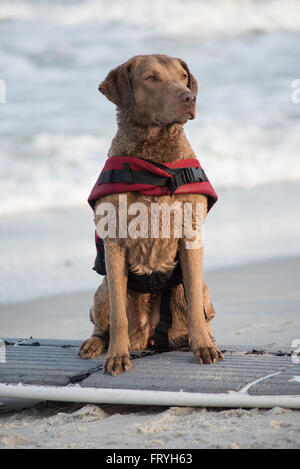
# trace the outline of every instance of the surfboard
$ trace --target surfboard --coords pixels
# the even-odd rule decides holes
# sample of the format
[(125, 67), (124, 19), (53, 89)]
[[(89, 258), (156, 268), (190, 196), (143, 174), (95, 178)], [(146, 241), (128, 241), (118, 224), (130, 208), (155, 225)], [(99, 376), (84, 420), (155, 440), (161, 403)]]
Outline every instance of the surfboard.
[(93, 360), (83, 360), (76, 354), (81, 341), (71, 340), (21, 339), (4, 339), (4, 350), (0, 364), (0, 398), (24, 397), (33, 399), (127, 404), (131, 403), (147, 405), (187, 405), (221, 407), (273, 407), (279, 405), (292, 408), (300, 408), (300, 360), (292, 348), (273, 346), (220, 346), (226, 360), (214, 365), (198, 365), (193, 362), (192, 352), (185, 350), (158, 353), (149, 350), (130, 353), (133, 367), (127, 372), (114, 377), (103, 373), (105, 354)]

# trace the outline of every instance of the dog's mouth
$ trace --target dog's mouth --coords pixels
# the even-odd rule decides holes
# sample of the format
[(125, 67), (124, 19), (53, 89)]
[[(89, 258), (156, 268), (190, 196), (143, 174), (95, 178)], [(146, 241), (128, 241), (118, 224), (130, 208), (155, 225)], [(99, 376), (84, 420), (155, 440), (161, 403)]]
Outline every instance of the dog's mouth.
[(189, 120), (193, 120), (195, 117), (195, 112), (191, 110), (190, 111), (175, 117), (169, 121), (170, 120), (155, 119), (155, 124), (161, 126), (166, 126), (174, 124), (184, 124)]
[(195, 117), (195, 112), (191, 111), (189, 111), (184, 114), (179, 116), (179, 117), (175, 119), (175, 123), (184, 124), (189, 120), (193, 120)]
[(188, 112), (186, 115), (186, 119), (189, 120), (193, 120), (195, 117), (195, 112)]

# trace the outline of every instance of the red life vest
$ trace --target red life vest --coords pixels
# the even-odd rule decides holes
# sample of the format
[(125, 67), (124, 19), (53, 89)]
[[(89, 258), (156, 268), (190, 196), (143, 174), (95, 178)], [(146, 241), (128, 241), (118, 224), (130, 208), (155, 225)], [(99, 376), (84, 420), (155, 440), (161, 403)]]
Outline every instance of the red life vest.
[[(108, 159), (93, 188), (88, 200), (90, 206), (94, 208), (96, 201), (105, 195), (119, 193), (123, 193), (135, 191), (145, 195), (154, 196), (194, 193), (206, 195), (208, 200), (208, 211), (217, 200), (217, 195), (197, 159), (186, 159), (162, 164), (147, 160), (126, 156), (116, 156)], [(182, 283), (182, 274), (179, 260), (174, 269), (164, 273), (154, 271), (150, 274), (138, 275), (129, 270), (128, 274), (127, 287), (142, 293), (161, 293), (160, 320), (155, 329), (154, 340), (154, 349), (161, 351), (169, 350), (168, 331), (172, 323), (172, 316), (170, 306), (171, 288)], [(96, 235), (97, 256), (94, 264), (94, 270), (101, 275), (106, 275), (104, 247), (103, 240)], [(205, 311), (202, 312), (206, 318)]]
[(130, 192), (135, 191), (145, 195), (154, 196), (192, 193), (196, 193), (206, 195), (208, 199), (208, 211), (212, 207), (217, 200), (217, 196), (205, 173), (197, 159), (187, 159), (168, 162), (163, 164), (144, 159), (126, 156), (117, 156), (108, 158), (96, 182), (88, 199), (89, 204), (93, 209), (97, 200), (101, 197), (108, 194)]

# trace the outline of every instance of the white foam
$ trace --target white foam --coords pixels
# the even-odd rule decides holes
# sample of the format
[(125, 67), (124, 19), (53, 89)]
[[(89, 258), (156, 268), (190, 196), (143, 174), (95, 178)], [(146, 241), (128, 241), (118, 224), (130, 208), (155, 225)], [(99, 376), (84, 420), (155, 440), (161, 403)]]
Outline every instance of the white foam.
[(172, 35), (185, 34), (205, 36), (224, 35), (233, 35), (261, 31), (300, 31), (300, 6), (298, 0), (270, 0), (266, 1), (258, 0), (209, 0), (191, 0), (187, 1), (179, 0), (129, 0), (116, 0), (112, 2), (107, 0), (93, 0), (69, 2), (44, 1), (5, 0), (1, 2), (0, 20), (30, 20), (42, 18), (61, 24), (72, 25), (92, 21), (102, 25), (125, 24), (131, 27), (145, 30), (149, 29)]
[[(199, 83), (198, 118), (186, 126), (188, 137), (215, 188), (251, 187), (266, 184), (300, 180), (300, 163), (299, 104), (291, 102), (292, 84), (299, 76), (295, 59), (299, 34), (271, 35), (223, 40), (224, 35), (235, 35), (257, 31), (300, 31), (300, 1), (258, 0), (191, 0), (187, 1), (107, 0), (66, 1), (50, 0), (1, 0), (0, 19), (10, 19), (1, 30), (0, 52), (3, 58), (2, 77), (7, 85), (7, 103), (0, 105), (1, 116), (0, 177), (0, 216), (54, 208), (84, 205), (106, 156), (115, 127), (115, 117), (112, 105), (97, 93), (97, 86), (111, 68), (135, 53), (153, 53), (152, 46), (169, 55), (182, 56), (188, 63)], [(213, 38), (222, 36), (220, 40), (201, 41), (197, 35)], [(183, 34), (188, 41), (181, 40)]]
[(264, 127), (247, 125), (235, 128), (232, 122), (223, 126), (208, 124), (200, 127), (200, 132), (196, 135), (192, 133), (190, 139), (202, 165), (213, 182), (217, 187), (229, 189), (234, 188), (249, 188), (261, 185), (298, 181), (300, 180), (300, 136), (298, 124), (290, 125), (289, 129), (280, 129), (276, 127), (271, 131), (267, 132)]
[(103, 163), (103, 158), (106, 154), (105, 143), (102, 139), (87, 135), (72, 136), (44, 134), (37, 134), (27, 144), (23, 141), (19, 141), (20, 157), (18, 153), (19, 148), (13, 142), (6, 146), (6, 152), (2, 150), (0, 154), (1, 165), (0, 172), (0, 215), (8, 215), (43, 210), (41, 209), (62, 208), (84, 205)]
[[(107, 139), (86, 134), (77, 135), (49, 134), (41, 133), (28, 140), (2, 142), (0, 153), (0, 216), (57, 208), (65, 208), (86, 205), (87, 198), (105, 161), (109, 143)], [(279, 144), (276, 139), (269, 144), (263, 128), (250, 126), (237, 129), (232, 127), (207, 124), (189, 130), (189, 139), (200, 161), (212, 183), (217, 189), (246, 188), (269, 184), (300, 180), (300, 155), (297, 150), (300, 146), (300, 137), (296, 124), (284, 132), (285, 139)]]

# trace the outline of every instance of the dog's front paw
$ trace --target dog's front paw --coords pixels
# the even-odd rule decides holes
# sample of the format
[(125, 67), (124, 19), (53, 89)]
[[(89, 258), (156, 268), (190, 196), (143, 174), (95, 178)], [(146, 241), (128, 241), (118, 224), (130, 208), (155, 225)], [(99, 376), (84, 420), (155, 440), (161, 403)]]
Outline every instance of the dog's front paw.
[(113, 376), (115, 376), (125, 371), (128, 371), (132, 366), (130, 359), (129, 354), (125, 352), (124, 354), (118, 353), (108, 352), (105, 362), (104, 367), (104, 373), (110, 374)]
[(194, 350), (194, 359), (195, 363), (204, 364), (214, 364), (220, 361), (224, 360), (224, 358), (221, 352), (214, 346), (211, 346), (207, 347), (200, 347)]
[(103, 351), (105, 346), (104, 342), (100, 337), (92, 336), (81, 344), (78, 351), (78, 355), (83, 359), (90, 359), (95, 358), (102, 354)]
[(201, 341), (197, 341), (197, 345), (192, 343), (192, 348), (194, 355), (194, 362), (201, 364), (214, 364), (225, 359), (222, 354), (215, 345), (208, 335), (207, 337), (203, 337)]

